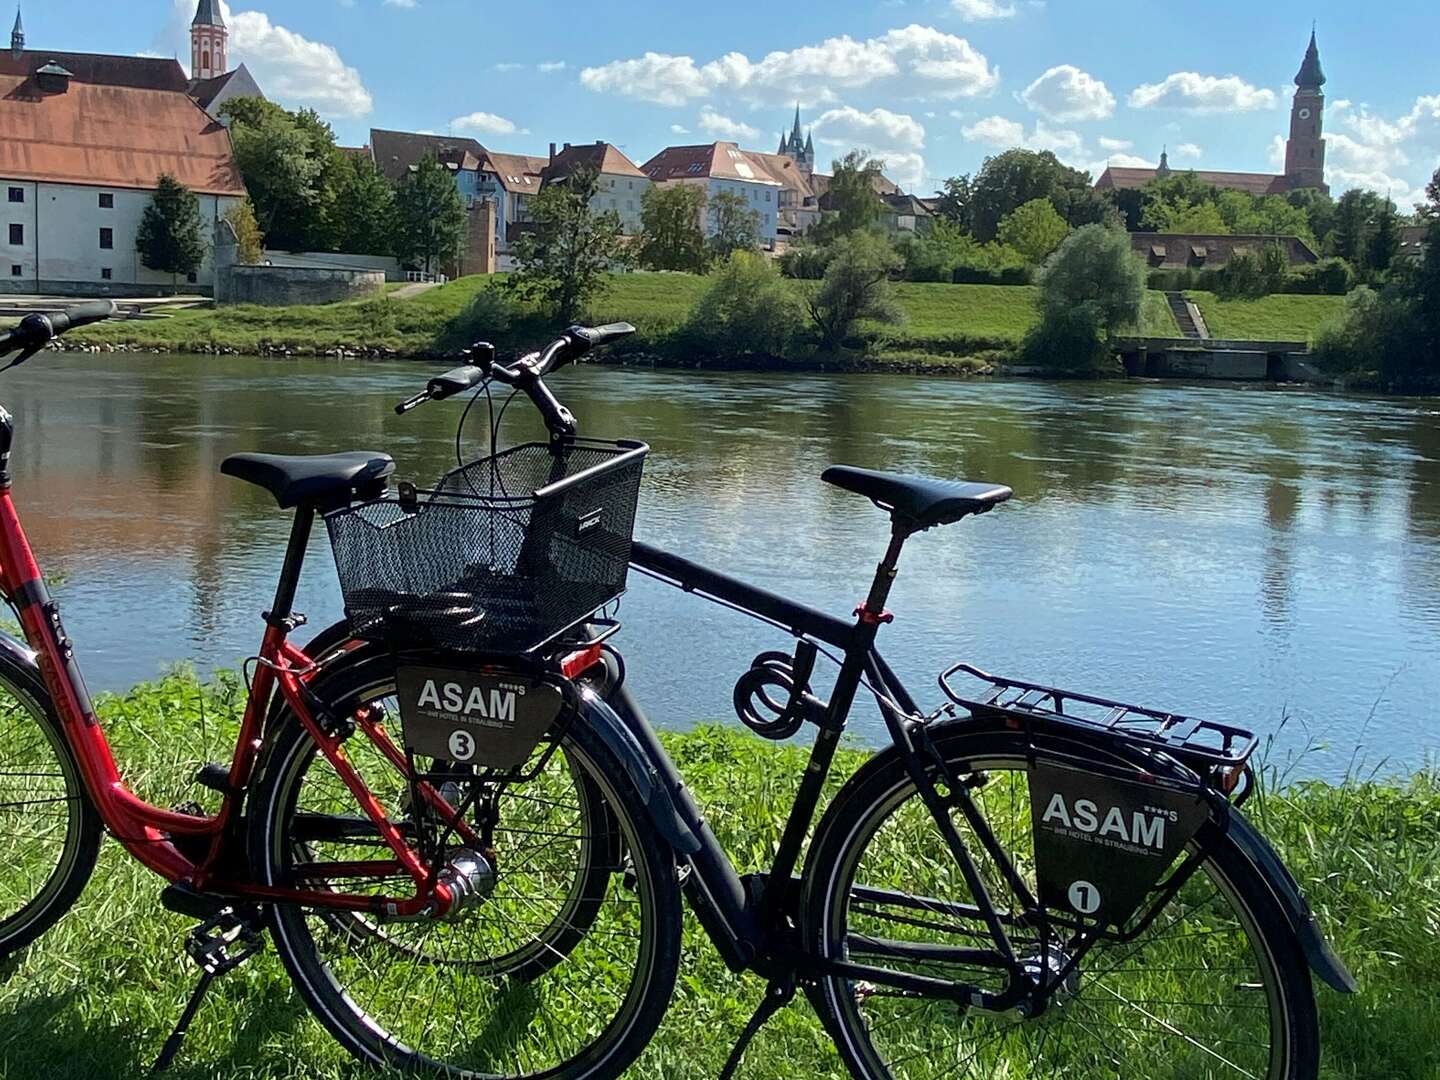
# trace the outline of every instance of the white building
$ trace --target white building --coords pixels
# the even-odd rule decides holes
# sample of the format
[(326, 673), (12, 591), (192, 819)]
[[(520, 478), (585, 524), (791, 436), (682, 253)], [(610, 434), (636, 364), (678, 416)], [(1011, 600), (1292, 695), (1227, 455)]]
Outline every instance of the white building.
[(0, 231), (0, 291), (84, 295), (159, 291), (172, 287), (204, 291), (214, 286), (210, 258), (189, 281), (174, 282), (170, 275), (145, 268), (135, 247), (140, 221), (162, 173), (172, 175), (198, 196), (207, 242), (213, 238), (215, 220), (246, 196), (227, 131), (188, 96), (189, 83), (179, 64), (172, 60), (26, 50), (20, 46), (0, 55)]
[[(707, 193), (707, 204), (723, 191), (739, 195), (758, 216), (762, 246), (774, 249), (784, 186), (762, 161), (732, 142), (719, 141), (711, 144), (667, 147), (645, 164), (642, 171), (656, 185), (689, 184), (702, 187)], [(714, 217), (707, 211), (705, 215), (705, 233), (711, 236), (715, 230)]]
[(586, 167), (595, 169), (599, 175), (597, 191), (591, 202), (592, 210), (612, 211), (619, 215), (625, 235), (637, 235), (642, 231), (641, 200), (651, 185), (649, 178), (618, 148), (603, 141), (575, 146), (567, 143), (558, 153), (554, 144), (550, 145), (550, 160), (542, 175), (544, 183), (564, 182), (576, 169)]

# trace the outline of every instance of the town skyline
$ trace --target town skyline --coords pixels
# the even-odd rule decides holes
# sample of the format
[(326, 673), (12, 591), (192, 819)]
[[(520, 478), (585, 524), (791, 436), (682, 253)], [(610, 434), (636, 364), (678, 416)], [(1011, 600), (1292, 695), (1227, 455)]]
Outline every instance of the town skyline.
[[(1155, 166), (1164, 146), (1173, 168), (1274, 171), (1279, 165), (1294, 77), (1311, 27), (1302, 5), (1283, 3), (1258, 11), (1220, 3), (1233, 17), (1187, 28), (1190, 51), (1155, 44), (1175, 41), (1176, 16), (1097, 0), (1086, 13), (1016, 0), (963, 0), (832, 6), (824, 13), (767, 26), (724, 25), (711, 11), (647, 24), (648, 3), (606, 5), (610, 17), (629, 12), (647, 26), (645, 34), (598, 32), (594, 12), (542, 1), (522, 13), (486, 8), (485, 39), (523, 42), (497, 59), (454, 62), (455, 45), (434, 29), (474, 17), (477, 6), (457, 0), (324, 0), (307, 4), (277, 1), (222, 6), (231, 27), (231, 63), (246, 63), (270, 97), (287, 105), (314, 107), (334, 125), (341, 142), (360, 145), (372, 127), (468, 135), (497, 150), (536, 154), (550, 141), (609, 141), (641, 161), (666, 145), (732, 139), (749, 149), (771, 151), (798, 103), (815, 138), (817, 167), (857, 145), (886, 159), (889, 173), (908, 190), (927, 195), (947, 176), (973, 171), (986, 156), (1015, 145), (1053, 150), (1062, 161), (1098, 175), (1107, 166)], [(1416, 3), (1387, 5), (1382, 26), (1353, 13), (1321, 12), (1318, 34), (1328, 73), (1327, 178), (1336, 192), (1355, 185), (1384, 191), (1407, 210), (1440, 160), (1440, 87), (1425, 64), (1404, 62), (1404, 52), (1440, 34), (1440, 17)], [(94, 11), (75, 0), (24, 6), (29, 47), (177, 56), (187, 66), (191, 0), (154, 0), (139, 11)], [(555, 28), (550, 38), (521, 33), (526, 22)], [(408, 68), (416, 56), (434, 76), (416, 81)], [(1151, 41), (1132, 52), (1125, 42), (1137, 34)], [(1104, 26), (1105, 34), (1076, 34), (1082, 26)]]

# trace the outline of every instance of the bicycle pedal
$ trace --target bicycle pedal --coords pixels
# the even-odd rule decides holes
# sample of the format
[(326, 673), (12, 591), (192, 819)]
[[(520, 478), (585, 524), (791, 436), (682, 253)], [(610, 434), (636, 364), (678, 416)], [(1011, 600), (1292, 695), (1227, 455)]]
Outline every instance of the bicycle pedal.
[(188, 933), (185, 944), (185, 952), (207, 975), (218, 976), (229, 972), (260, 951), (264, 944), (263, 931), (254, 912), (239, 912), (233, 907), (227, 906)]
[(204, 765), (198, 770), (194, 778), (194, 782), (207, 789), (222, 794), (228, 793), (230, 789), (230, 773), (229, 768), (221, 764), (212, 762)]

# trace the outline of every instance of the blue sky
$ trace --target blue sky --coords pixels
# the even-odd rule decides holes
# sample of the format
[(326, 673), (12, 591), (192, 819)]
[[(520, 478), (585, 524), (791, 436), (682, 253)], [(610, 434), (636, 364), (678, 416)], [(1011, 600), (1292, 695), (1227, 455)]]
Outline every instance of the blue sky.
[[(830, 0), (794, 6), (751, 0), (693, 4), (640, 0), (477, 2), (470, 0), (238, 0), (227, 8), (234, 59), (246, 60), (268, 95), (288, 105), (313, 105), (333, 123), (343, 143), (362, 144), (370, 126), (469, 134), (500, 151), (543, 153), (549, 142), (611, 140), (641, 163), (664, 144), (734, 138), (752, 149), (773, 150), (799, 99), (823, 161), (859, 144), (885, 157), (895, 178), (924, 195), (948, 175), (975, 169), (987, 154), (1016, 143), (1049, 149), (1078, 167), (1149, 163), (1168, 145), (1173, 166), (1271, 171), (1288, 116), (1292, 86), (1314, 18), (1327, 76), (1330, 183), (1337, 188), (1362, 185), (1388, 191), (1404, 205), (1414, 199), (1440, 161), (1440, 5), (1416, 0), (1341, 5), (1218, 0), (1199, 5), (1153, 0)], [(195, 0), (42, 0), (24, 7), (29, 47), (189, 56), (186, 30)]]

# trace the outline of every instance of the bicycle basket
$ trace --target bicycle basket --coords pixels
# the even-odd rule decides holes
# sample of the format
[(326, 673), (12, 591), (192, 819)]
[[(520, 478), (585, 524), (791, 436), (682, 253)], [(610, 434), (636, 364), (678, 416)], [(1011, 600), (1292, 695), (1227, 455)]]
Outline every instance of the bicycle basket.
[(445, 474), (433, 491), (406, 490), (325, 515), (347, 613), (356, 636), (399, 644), (422, 644), (451, 650), (520, 653), (537, 648), (584, 620), (625, 591), (634, 521), (647, 446), (641, 443), (574, 440), (556, 457), (545, 443), (524, 444)]

